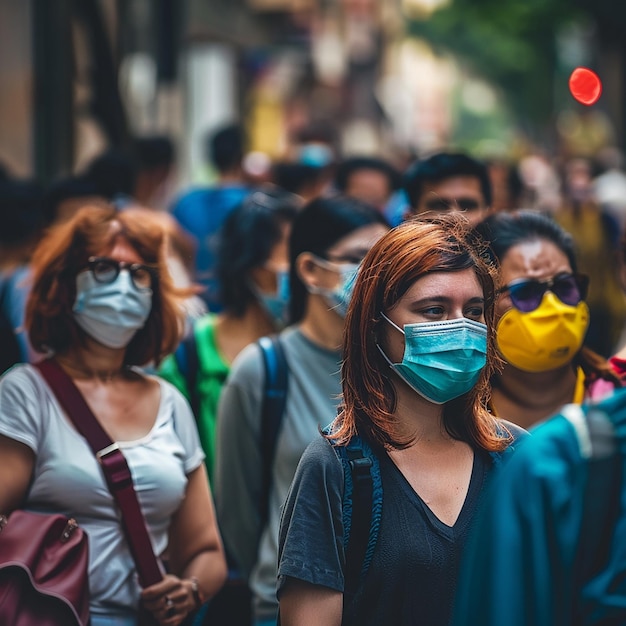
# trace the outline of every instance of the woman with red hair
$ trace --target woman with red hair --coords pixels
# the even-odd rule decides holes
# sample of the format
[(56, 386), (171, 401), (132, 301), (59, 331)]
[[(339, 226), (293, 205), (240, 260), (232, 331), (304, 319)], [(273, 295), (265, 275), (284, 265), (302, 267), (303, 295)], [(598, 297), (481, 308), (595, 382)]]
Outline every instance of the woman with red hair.
[[(522, 430), (492, 416), (487, 410), (490, 378), (496, 362), (492, 331), (494, 308), (494, 281), (491, 268), (486, 265), (462, 215), (451, 215), (429, 220), (411, 220), (381, 237), (362, 262), (347, 315), (342, 368), (343, 407), (325, 437), (312, 443), (303, 456), (286, 502), (281, 523), (278, 590), (282, 625), (376, 625), (447, 624), (450, 618), (460, 557), (487, 476)], [(370, 447), (378, 462), (383, 494), (377, 541), (365, 576), (354, 593), (346, 589), (346, 571), (354, 568), (347, 557), (343, 465), (334, 447), (346, 446), (357, 436)]]
[(53, 360), (47, 365), (75, 386), (114, 445), (100, 451), (119, 448), (128, 463), (155, 557), (167, 557), (169, 569), (161, 581), (141, 589), (134, 560), (120, 520), (120, 512), (107, 485), (99, 459), (65, 413), (64, 404), (35, 365), (17, 365), (0, 378), (0, 512), (8, 514), (19, 508), (41, 513), (57, 513), (74, 517), (89, 537), (90, 618), (92, 626), (136, 626), (141, 607), (149, 612), (159, 626), (179, 626), (204, 598), (217, 592), (226, 577), (226, 566), (198, 436), (190, 408), (180, 393), (169, 383), (143, 373), (139, 366), (158, 363), (177, 346), (183, 325), (182, 292), (174, 288), (164, 262), (165, 233), (161, 225), (142, 210), (118, 212), (111, 207), (84, 206), (72, 219), (51, 229), (36, 250), (32, 262), (32, 287), (27, 305), (26, 325), (32, 345)]

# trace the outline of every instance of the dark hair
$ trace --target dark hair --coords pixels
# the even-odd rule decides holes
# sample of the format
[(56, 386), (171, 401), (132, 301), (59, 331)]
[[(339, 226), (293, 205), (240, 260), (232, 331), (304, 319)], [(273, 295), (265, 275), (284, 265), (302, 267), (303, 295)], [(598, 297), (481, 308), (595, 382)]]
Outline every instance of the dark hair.
[(189, 291), (175, 288), (166, 265), (165, 256), (166, 234), (158, 217), (143, 209), (134, 209), (118, 212), (112, 207), (85, 205), (69, 221), (51, 228), (40, 242), (33, 256), (32, 265), (32, 286), (27, 303), (25, 324), (31, 343), (36, 350), (44, 352), (50, 349), (58, 353), (63, 352), (76, 343), (82, 341), (83, 333), (75, 322), (72, 310), (76, 297), (76, 276), (86, 265), (88, 258), (121, 238), (134, 248), (145, 263), (156, 267), (159, 276), (153, 287), (151, 312), (144, 326), (134, 336), (125, 351), (124, 360), (125, 365), (144, 365), (151, 361), (157, 366), (164, 357), (175, 350), (183, 330), (184, 314), (181, 306), (183, 298), (189, 295)]
[(207, 143), (207, 156), (219, 172), (226, 172), (240, 165), (243, 158), (244, 148), (244, 137), (242, 129), (239, 125), (233, 124), (224, 127), (211, 135)]
[(359, 200), (339, 195), (332, 197), (321, 197), (314, 200), (304, 207), (295, 219), (290, 239), (290, 323), (298, 323), (304, 316), (308, 294), (306, 289), (296, 270), (296, 260), (302, 252), (310, 252), (324, 259), (329, 249), (344, 237), (361, 228), (374, 224), (390, 226), (378, 210)]
[(133, 143), (133, 153), (139, 170), (151, 169), (158, 167), (169, 167), (174, 162), (175, 156), (174, 144), (170, 138), (166, 136), (149, 136), (136, 138)]
[(278, 186), (287, 191), (299, 195), (303, 192), (316, 185), (327, 175), (327, 168), (299, 163), (280, 162), (273, 165), (271, 177), (273, 182)]
[(493, 267), (482, 257), (477, 238), (470, 236), (468, 221), (464, 216), (455, 213), (430, 219), (415, 218), (393, 229), (375, 243), (362, 262), (347, 315), (343, 346), (344, 361), (342, 367), (343, 405), (331, 437), (344, 444), (357, 432), (379, 446), (403, 448), (412, 442), (399, 440), (394, 415), (397, 399), (389, 368), (377, 346), (380, 329), (386, 323), (380, 315), (391, 310), (414, 283), (431, 272), (455, 272), (472, 269), (481, 285), (485, 301), (485, 323), (488, 328), (487, 364), (474, 388), (467, 393), (446, 403), (443, 410), (443, 423), (450, 436), (488, 451), (502, 450), (509, 441), (499, 437), (497, 421), (486, 409), (490, 391), (489, 380), (498, 361), (493, 335), (495, 287)]
[(0, 245), (13, 246), (25, 243), (39, 234), (44, 225), (43, 196), (43, 189), (37, 182), (28, 180), (21, 181), (9, 179), (0, 181), (0, 222), (3, 226), (0, 230)]
[(322, 143), (334, 148), (338, 140), (338, 134), (334, 124), (329, 120), (320, 119), (311, 122), (305, 126), (297, 130), (293, 136), (295, 141), (302, 144), (309, 143)]
[(96, 194), (110, 200), (119, 195), (132, 196), (135, 187), (136, 169), (134, 161), (126, 152), (116, 149), (111, 149), (99, 155), (89, 165), (82, 176), (96, 188)]
[(237, 316), (243, 315), (250, 303), (254, 301), (255, 297), (248, 283), (250, 272), (253, 268), (261, 266), (267, 261), (274, 246), (281, 240), (283, 224), (294, 222), (301, 201), (293, 195), (278, 189), (264, 189), (253, 193), (228, 215), (220, 231), (217, 254), (216, 269), (221, 291), (221, 300), (225, 310)]
[(551, 218), (539, 212), (531, 210), (521, 210), (512, 212), (501, 212), (490, 215), (475, 227), (476, 231), (487, 245), (486, 251), (492, 261), (499, 265), (511, 248), (521, 243), (541, 239), (551, 242), (566, 255), (573, 271), (577, 271), (573, 237)]
[(348, 187), (350, 178), (355, 172), (363, 170), (373, 170), (382, 174), (387, 178), (390, 190), (394, 191), (400, 187), (401, 180), (399, 174), (396, 169), (384, 160), (371, 157), (351, 157), (341, 162), (336, 171), (335, 176), (335, 185), (340, 192), (344, 193)]
[(60, 205), (68, 200), (77, 200), (81, 198), (93, 198), (99, 195), (94, 183), (83, 176), (74, 176), (56, 180), (49, 186), (44, 195), (44, 215), (47, 224), (51, 224), (57, 220)]
[(486, 206), (490, 206), (492, 201), (492, 193), (491, 184), (487, 168), (483, 163), (467, 155), (460, 153), (439, 153), (422, 160), (416, 161), (406, 172), (403, 179), (403, 186), (409, 199), (410, 205), (415, 209), (419, 204), (424, 185), (428, 183), (436, 183), (452, 177), (463, 176), (469, 176), (478, 179)]

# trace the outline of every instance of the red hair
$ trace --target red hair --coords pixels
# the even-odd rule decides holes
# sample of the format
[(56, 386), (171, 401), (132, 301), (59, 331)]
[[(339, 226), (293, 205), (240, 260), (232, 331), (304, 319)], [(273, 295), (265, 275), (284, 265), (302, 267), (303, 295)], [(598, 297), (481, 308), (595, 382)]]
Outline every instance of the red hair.
[(500, 434), (506, 430), (486, 409), (490, 393), (489, 380), (498, 362), (493, 331), (495, 290), (494, 268), (485, 262), (479, 242), (471, 236), (469, 224), (462, 215), (453, 214), (435, 218), (411, 220), (390, 231), (375, 244), (363, 260), (356, 282), (346, 320), (343, 348), (344, 360), (342, 368), (343, 402), (342, 410), (335, 423), (331, 438), (341, 444), (357, 432), (376, 445), (401, 449), (411, 444), (396, 437), (396, 395), (389, 368), (377, 347), (383, 321), (381, 314), (390, 311), (414, 283), (428, 273), (440, 271), (460, 271), (469, 268), (473, 269), (483, 290), (485, 301), (485, 321), (488, 328), (487, 363), (476, 386), (469, 392), (443, 405), (443, 420), (446, 430), (452, 437), (488, 451), (503, 450), (510, 442)]
[(125, 365), (143, 365), (152, 361), (156, 365), (167, 355), (176, 350), (183, 328), (184, 314), (181, 306), (183, 298), (188, 295), (186, 290), (179, 290), (174, 287), (166, 266), (164, 253), (166, 234), (161, 224), (146, 211), (131, 210), (120, 212), (109, 206), (88, 205), (83, 207), (68, 221), (51, 228), (36, 249), (32, 261), (32, 287), (27, 304), (25, 325), (32, 345), (37, 351), (62, 353), (73, 344), (82, 340), (82, 332), (76, 324), (72, 310), (76, 297), (76, 275), (85, 268), (89, 257), (99, 254), (118, 239), (123, 239), (136, 250), (143, 262), (156, 268), (158, 277), (153, 286), (152, 309), (144, 327), (137, 332), (127, 347), (124, 361)]

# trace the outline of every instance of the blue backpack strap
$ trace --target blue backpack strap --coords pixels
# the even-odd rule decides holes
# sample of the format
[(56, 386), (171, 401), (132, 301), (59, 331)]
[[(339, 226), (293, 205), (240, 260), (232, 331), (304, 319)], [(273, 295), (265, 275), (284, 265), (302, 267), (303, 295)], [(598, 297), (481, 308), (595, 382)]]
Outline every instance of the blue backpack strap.
[(361, 590), (371, 563), (379, 535), (383, 501), (383, 491), (379, 459), (366, 441), (355, 434), (346, 446), (332, 445), (342, 464), (344, 471), (343, 522), (344, 528), (344, 543), (346, 558), (344, 578), (344, 603), (349, 607)]
[(258, 343), (263, 357), (265, 374), (264, 392), (262, 405), (260, 438), (262, 467), (262, 488), (260, 504), (261, 519), (263, 524), (267, 523), (269, 506), (269, 497), (272, 480), (272, 470), (278, 436), (286, 404), (288, 381), (288, 365), (282, 344), (277, 336), (259, 338)]
[(189, 331), (180, 343), (174, 354), (175, 361), (179, 370), (185, 379), (189, 396), (190, 405), (197, 421), (200, 416), (200, 396), (198, 388), (198, 382), (200, 366), (197, 342), (195, 334), (195, 325), (192, 325)]

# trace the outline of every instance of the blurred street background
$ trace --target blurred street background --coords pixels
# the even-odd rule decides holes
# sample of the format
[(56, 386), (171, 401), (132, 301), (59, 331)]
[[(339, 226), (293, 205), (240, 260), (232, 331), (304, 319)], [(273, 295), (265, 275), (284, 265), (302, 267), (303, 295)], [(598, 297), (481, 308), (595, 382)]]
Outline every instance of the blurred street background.
[[(247, 167), (261, 175), (269, 160), (292, 157), (300, 131), (318, 128), (329, 146), (339, 154), (373, 154), (389, 159), (400, 169), (416, 157), (448, 146), (466, 150), (481, 158), (518, 162), (527, 155), (595, 157), (604, 146), (624, 147), (626, 132), (626, 3), (603, 0), (0, 0), (0, 162), (13, 176), (32, 176), (45, 183), (79, 171), (105, 149), (125, 146), (135, 137), (163, 135), (173, 139), (178, 165), (167, 190), (170, 196), (192, 183), (209, 183), (213, 174), (205, 163), (203, 141), (212, 130), (232, 121), (243, 124), (247, 134)], [(568, 92), (567, 80), (573, 68), (582, 65), (596, 69), (605, 87), (599, 104), (589, 108), (577, 103)]]

